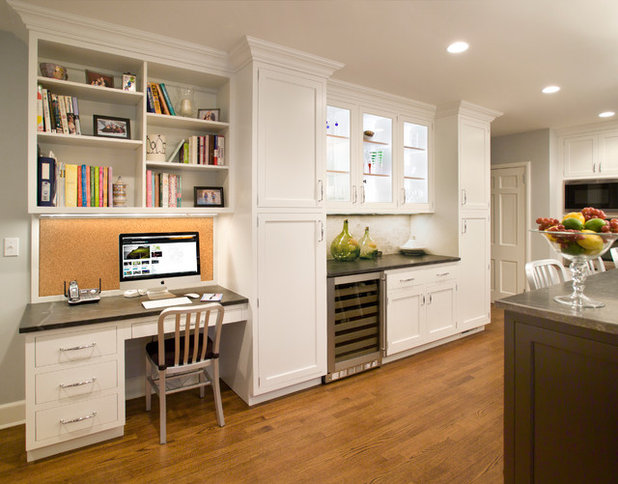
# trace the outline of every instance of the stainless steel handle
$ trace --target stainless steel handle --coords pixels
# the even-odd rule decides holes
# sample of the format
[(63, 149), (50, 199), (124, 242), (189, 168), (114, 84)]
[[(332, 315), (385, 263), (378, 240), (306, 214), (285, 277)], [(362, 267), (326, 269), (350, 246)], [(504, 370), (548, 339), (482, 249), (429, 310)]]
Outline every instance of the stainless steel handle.
[(467, 220), (464, 219), (463, 221), (462, 234), (466, 234), (467, 232)]
[(95, 410), (88, 415), (82, 417), (78, 417), (70, 420), (60, 419), (60, 423), (63, 424), (67, 424), (74, 423), (86, 420), (93, 418), (98, 414)]
[(322, 242), (324, 239), (324, 225), (322, 221), (319, 221), (320, 227), (320, 237), (318, 241), (318, 242)]
[(467, 193), (466, 189), (462, 189), (462, 205), (466, 205), (467, 203)]
[(60, 384), (59, 387), (64, 389), (67, 388), (76, 387), (85, 385), (93, 383), (96, 381), (96, 377), (95, 377), (90, 378), (90, 379), (78, 382), (67, 384)]
[(427, 304), (431, 304), (432, 302), (432, 294), (429, 294), (429, 303)]
[(425, 295), (422, 295), (422, 300), (421, 305), (424, 305), (425, 303)]
[(400, 205), (404, 205), (406, 202), (406, 191), (404, 186), (401, 191), (401, 194), (402, 196)]
[(596, 163), (593, 163), (593, 173), (596, 172)]
[(356, 204), (357, 202), (357, 193), (356, 186), (354, 185), (352, 186), (353, 204)]
[(442, 273), (436, 274), (437, 277), (442, 277), (447, 276), (451, 273), (449, 272), (446, 272)]
[(365, 188), (364, 184), (361, 188), (361, 203), (364, 204), (365, 202)]
[(415, 278), (413, 277), (405, 279), (400, 279), (400, 283), (407, 282), (409, 282), (415, 280)]
[(322, 202), (324, 198), (324, 189), (323, 182), (320, 178), (318, 181), (319, 187), (318, 193), (319, 195), (318, 202)]
[(85, 349), (92, 348), (96, 346), (96, 342), (93, 342), (87, 345), (82, 345), (73, 347), (65, 348), (59, 348), (59, 351), (64, 352), (71, 351), (75, 351)]

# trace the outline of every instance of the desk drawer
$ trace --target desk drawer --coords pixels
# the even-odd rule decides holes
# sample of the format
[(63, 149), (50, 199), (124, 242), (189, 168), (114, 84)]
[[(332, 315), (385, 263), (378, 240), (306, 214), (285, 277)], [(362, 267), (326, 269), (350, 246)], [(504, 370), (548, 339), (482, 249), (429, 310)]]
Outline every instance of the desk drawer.
[(117, 340), (115, 327), (111, 327), (103, 329), (75, 332), (65, 332), (47, 336), (39, 336), (35, 338), (35, 363), (36, 367), (42, 367), (50, 365), (75, 361), (81, 361), (106, 355), (117, 353)]
[(101, 398), (87, 400), (77, 403), (36, 412), (36, 441), (43, 441), (54, 437), (60, 441), (79, 437), (113, 427), (112, 423), (118, 421), (118, 394), (113, 394)]
[(48, 373), (37, 374), (35, 392), (37, 404), (54, 401), (67, 402), (73, 397), (79, 397), (83, 398), (87, 395), (104, 390), (118, 387), (118, 365), (116, 360), (110, 360), (99, 364), (76, 367)]

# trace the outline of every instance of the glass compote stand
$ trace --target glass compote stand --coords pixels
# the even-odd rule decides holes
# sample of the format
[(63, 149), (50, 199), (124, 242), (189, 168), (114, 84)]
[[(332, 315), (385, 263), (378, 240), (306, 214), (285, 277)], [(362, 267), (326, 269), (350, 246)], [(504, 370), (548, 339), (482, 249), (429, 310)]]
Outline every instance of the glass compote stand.
[(598, 308), (606, 306), (602, 302), (593, 300), (584, 294), (585, 281), (589, 273), (589, 261), (604, 254), (618, 237), (618, 233), (586, 233), (580, 232), (531, 230), (542, 235), (557, 253), (571, 262), (569, 268), (571, 273), (573, 292), (569, 295), (555, 296), (554, 300), (562, 304), (568, 305), (572, 308), (578, 310), (584, 308)]

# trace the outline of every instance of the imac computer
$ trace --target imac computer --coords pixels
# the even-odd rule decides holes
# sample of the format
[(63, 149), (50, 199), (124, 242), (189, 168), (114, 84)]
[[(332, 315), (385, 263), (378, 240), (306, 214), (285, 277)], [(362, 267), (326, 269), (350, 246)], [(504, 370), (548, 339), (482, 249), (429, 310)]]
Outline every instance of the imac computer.
[(201, 283), (199, 247), (199, 234), (195, 232), (177, 232), (173, 233), (145, 233), (119, 234), (119, 262), (120, 290), (145, 290), (150, 299), (173, 297), (166, 289), (177, 289), (193, 287)]

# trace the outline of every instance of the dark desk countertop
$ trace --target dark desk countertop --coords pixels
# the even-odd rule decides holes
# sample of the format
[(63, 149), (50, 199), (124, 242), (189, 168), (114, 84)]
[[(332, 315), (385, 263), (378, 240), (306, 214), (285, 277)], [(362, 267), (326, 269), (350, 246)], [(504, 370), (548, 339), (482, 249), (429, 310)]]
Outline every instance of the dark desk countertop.
[[(78, 326), (158, 315), (164, 308), (145, 309), (140, 302), (148, 300), (146, 296), (131, 298), (126, 298), (122, 296), (112, 296), (110, 297), (102, 297), (99, 302), (76, 305), (69, 305), (65, 300), (46, 303), (32, 303), (27, 305), (20, 323), (19, 332), (24, 333)], [(224, 306), (247, 303), (248, 299), (236, 293), (217, 285), (203, 286), (178, 290), (169, 290), (174, 294), (180, 296), (187, 293), (223, 293), (221, 304)], [(199, 303), (199, 299), (194, 299), (193, 303)]]
[(343, 262), (332, 260), (327, 260), (327, 277), (334, 277), (382, 271), (386, 270), (402, 268), (436, 264), (452, 262), (457, 262), (461, 258), (448, 256), (434, 255), (408, 256), (400, 254), (390, 254), (374, 259), (356, 259), (355, 261)]
[(554, 301), (553, 297), (559, 295), (569, 295), (572, 291), (571, 282), (564, 283), (533, 291), (527, 292), (496, 301), (497, 306), (506, 310), (546, 319), (586, 329), (618, 335), (618, 269), (612, 269), (587, 277), (585, 285), (584, 294), (591, 298), (606, 303), (604, 308), (587, 308), (577, 311), (567, 306)]

